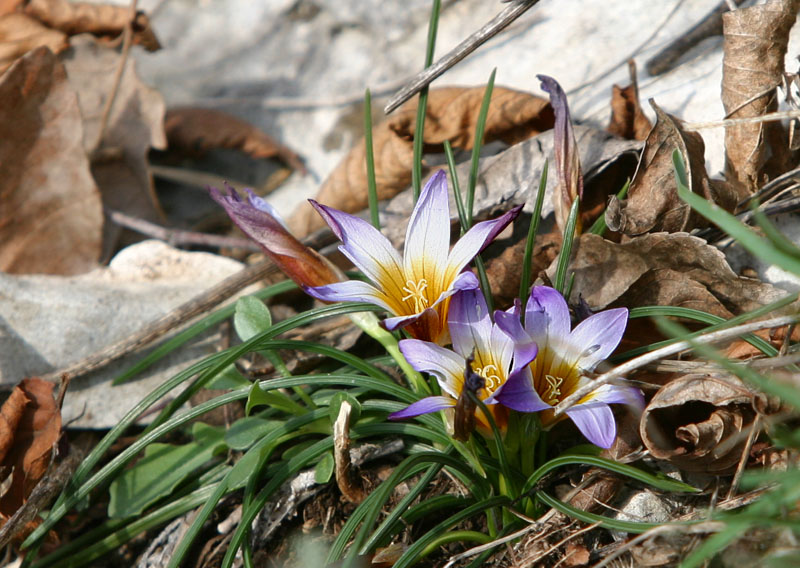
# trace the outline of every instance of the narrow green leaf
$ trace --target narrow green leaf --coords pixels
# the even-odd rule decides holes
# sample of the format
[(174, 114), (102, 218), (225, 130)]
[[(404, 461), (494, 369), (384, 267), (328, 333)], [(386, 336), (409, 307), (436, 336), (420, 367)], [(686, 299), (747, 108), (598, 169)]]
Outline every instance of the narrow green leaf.
[(486, 88), (477, 120), (471, 159), (470, 172), (468, 183), (466, 211), (467, 221), (468, 226), (472, 226), (473, 218), (474, 198), (475, 190), (477, 183), (477, 176), (486, 123), (497, 70), (495, 67), (490, 75)]
[(361, 405), (357, 398), (356, 398), (346, 391), (341, 391), (334, 395), (331, 401), (329, 409), (329, 416), (332, 425), (337, 420), (340, 410), (342, 402), (347, 401), (351, 407), (350, 420), (350, 424), (353, 425), (357, 422), (361, 412)]
[(544, 164), (540, 178), (533, 214), (530, 221), (523, 261), (522, 273), (520, 287), (519, 297), (523, 306), (526, 304), (530, 291), (530, 276), (533, 252), (534, 247), (539, 225), (541, 220), (541, 212), (546, 191), (549, 162), (546, 160)]
[(563, 237), (562, 246), (559, 254), (554, 283), (554, 288), (563, 294), (566, 282), (566, 273), (571, 257), (571, 251), (576, 231), (576, 227), (578, 218), (580, 199), (576, 197), (571, 207), (563, 233)]
[(274, 408), (284, 411), (295, 416), (299, 416), (307, 412), (307, 409), (297, 403), (284, 393), (280, 392), (265, 391), (255, 382), (251, 387), (247, 401), (245, 413), (249, 415), (254, 407), (265, 405)]
[(380, 230), (380, 222), (378, 208), (378, 200), (375, 173), (373, 138), (373, 129), (371, 112), (372, 108), (370, 90), (366, 88), (364, 100), (364, 125), (365, 137), (366, 159), (366, 173), (368, 185), (368, 199), (371, 222), (376, 229)]

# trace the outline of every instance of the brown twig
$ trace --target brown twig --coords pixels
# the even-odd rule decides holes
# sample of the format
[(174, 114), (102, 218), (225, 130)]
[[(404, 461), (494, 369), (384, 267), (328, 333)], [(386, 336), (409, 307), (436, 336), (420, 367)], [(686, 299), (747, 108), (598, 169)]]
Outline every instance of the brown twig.
[(149, 237), (161, 240), (173, 246), (190, 245), (195, 245), (222, 248), (239, 248), (256, 252), (261, 251), (260, 247), (250, 239), (222, 236), (167, 228), (121, 212), (107, 209), (106, 212), (108, 216), (114, 223)]
[(408, 83), (393, 96), (384, 108), (384, 112), (388, 114), (426, 87), (434, 80), (474, 51), (484, 43), (496, 35), (521, 16), (538, 2), (538, 0), (515, 0), (515, 1), (443, 57), (408, 81)]
[(113, 83), (104, 107), (95, 143), (92, 147), (91, 155), (100, 148), (104, 133), (107, 127), (110, 116), (127, 62), (133, 38), (133, 27), (136, 17), (138, 0), (130, 0), (129, 17), (123, 30), (123, 45), (119, 63), (115, 74)]

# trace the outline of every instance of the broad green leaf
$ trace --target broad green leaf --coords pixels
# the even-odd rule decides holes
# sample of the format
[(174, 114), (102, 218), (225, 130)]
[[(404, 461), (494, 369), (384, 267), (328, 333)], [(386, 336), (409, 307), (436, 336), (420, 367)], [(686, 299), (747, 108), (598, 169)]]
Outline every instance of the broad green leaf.
[(315, 481), (319, 484), (324, 484), (329, 482), (333, 474), (335, 465), (333, 453), (329, 452), (324, 454), (315, 467)]
[(260, 447), (255, 447), (247, 451), (234, 465), (229, 475), (227, 483), (230, 490), (238, 489), (245, 486), (250, 477), (267, 457), (274, 447), (274, 445)]
[(156, 501), (168, 495), (185, 479), (195, 473), (212, 458), (220, 446), (218, 438), (209, 436), (201, 443), (193, 442), (178, 446), (168, 444), (156, 443), (151, 444), (145, 449), (144, 456), (133, 468), (125, 471), (114, 480), (109, 488), (110, 498), (108, 509), (109, 518), (122, 519), (137, 515)]
[(272, 319), (269, 311), (262, 301), (252, 296), (248, 296), (237, 299), (234, 316), (234, 327), (238, 335), (242, 341), (246, 341), (267, 330), (272, 324)]
[(236, 450), (246, 450), (270, 432), (284, 423), (284, 421), (274, 420), (268, 420), (256, 417), (243, 417), (232, 424), (225, 434), (225, 441), (230, 448)]
[(330, 410), (329, 414), (332, 425), (337, 420), (340, 410), (342, 402), (346, 401), (351, 405), (350, 423), (355, 424), (360, 416), (361, 412), (361, 405), (357, 399), (348, 392), (344, 391), (340, 391), (334, 395), (331, 399), (329, 410)]

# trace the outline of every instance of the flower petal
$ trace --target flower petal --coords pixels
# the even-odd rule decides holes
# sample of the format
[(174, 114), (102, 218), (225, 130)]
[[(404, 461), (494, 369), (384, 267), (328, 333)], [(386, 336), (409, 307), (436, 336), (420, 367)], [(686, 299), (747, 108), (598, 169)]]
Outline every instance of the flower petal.
[(609, 404), (616, 403), (628, 404), (636, 407), (640, 409), (644, 408), (644, 397), (641, 391), (633, 387), (622, 386), (607, 384), (601, 386), (596, 390), (589, 394), (584, 400), (585, 403), (593, 403), (597, 402)]
[(386, 238), (377, 229), (367, 222), (357, 217), (320, 204), (313, 200), (309, 200), (343, 244), (339, 248), (348, 259), (390, 297), (403, 298), (402, 287), (405, 283), (400, 255)]
[(445, 274), (445, 283), (453, 278), (484, 248), (515, 219), (523, 207), (517, 206), (495, 219), (481, 222), (474, 225), (467, 233), (463, 235), (453, 247), (447, 259), (447, 268)]
[(404, 409), (390, 414), (388, 417), (389, 420), (398, 420), (417, 416), (428, 413), (434, 412), (455, 406), (456, 401), (447, 396), (430, 396), (422, 399), (410, 405)]
[(497, 310), (495, 314), (496, 327), (501, 330), (512, 340), (514, 347), (514, 356), (513, 371), (528, 365), (538, 354), (538, 345), (523, 328), (516, 310), (511, 310), (504, 312)]
[(434, 280), (443, 277), (448, 255), (450, 239), (450, 222), (446, 175), (443, 170), (439, 170), (430, 179), (423, 189), (411, 215), (407, 228), (403, 259), (405, 274), (414, 281), (427, 280), (429, 286), (441, 287), (444, 283)]
[(561, 293), (552, 288), (544, 286), (534, 286), (532, 290), (526, 307), (525, 322), (525, 328), (533, 340), (539, 344), (540, 350), (544, 350), (549, 343), (558, 343), (563, 339), (569, 336), (571, 325), (568, 305)]
[(448, 314), (448, 326), (454, 350), (466, 359), (475, 348), (480, 352), (488, 352), (490, 347), (488, 343), (492, 330), (492, 324), (485, 299), (480, 287), (460, 291), (451, 298)]
[(570, 344), (582, 350), (578, 365), (585, 370), (591, 370), (601, 361), (606, 359), (617, 347), (624, 333), (628, 318), (628, 310), (624, 308), (617, 308), (596, 313), (583, 321), (575, 327), (570, 336)]
[(543, 401), (533, 386), (532, 379), (527, 366), (512, 373), (504, 384), (492, 395), (487, 400), (491, 399), (500, 403), (508, 408), (521, 412), (536, 412), (551, 408), (551, 406)]
[(328, 302), (338, 302), (342, 301), (359, 302), (368, 302), (379, 306), (389, 311), (391, 310), (383, 298), (383, 294), (370, 284), (357, 280), (347, 280), (349, 281), (337, 282), (324, 286), (312, 287), (304, 286), (303, 289), (309, 295), (320, 300)]
[(463, 376), (466, 365), (465, 360), (454, 352), (439, 346), (430, 342), (413, 339), (399, 341), (399, 349), (414, 369), (420, 372), (427, 372), (436, 376), (441, 388), (455, 399), (459, 396), (463, 387)]
[(606, 404), (593, 402), (588, 404), (576, 405), (566, 410), (566, 413), (575, 424), (584, 436), (592, 443), (602, 448), (610, 448), (614, 441), (616, 436), (616, 426), (611, 408)]
[(254, 207), (268, 214), (284, 227), (288, 232), (288, 227), (285, 221), (275, 207), (260, 196), (256, 194), (253, 190), (246, 187), (244, 191), (248, 194), (248, 202)]

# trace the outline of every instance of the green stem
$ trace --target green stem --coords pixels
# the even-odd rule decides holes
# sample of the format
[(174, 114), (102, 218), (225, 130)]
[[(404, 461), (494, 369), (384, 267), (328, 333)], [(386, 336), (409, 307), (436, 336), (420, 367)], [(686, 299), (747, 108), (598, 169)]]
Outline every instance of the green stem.
[(461, 542), (465, 541), (474, 542), (480, 544), (488, 544), (492, 539), (489, 535), (475, 531), (462, 530), (460, 531), (452, 531), (441, 536), (425, 547), (419, 558), (424, 558), (441, 547), (452, 542)]

